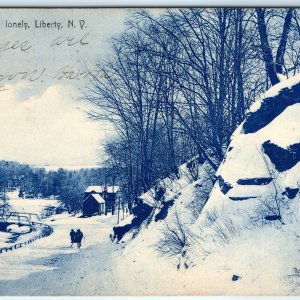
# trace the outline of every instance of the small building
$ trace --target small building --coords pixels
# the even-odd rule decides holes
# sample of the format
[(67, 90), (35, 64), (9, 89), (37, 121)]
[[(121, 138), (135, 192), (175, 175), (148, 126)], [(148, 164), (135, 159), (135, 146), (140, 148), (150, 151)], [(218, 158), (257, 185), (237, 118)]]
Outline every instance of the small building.
[(83, 202), (83, 215), (89, 217), (95, 214), (101, 214), (105, 213), (105, 200), (98, 194), (89, 194), (85, 199)]
[(113, 215), (115, 211), (115, 205), (116, 201), (119, 196), (120, 192), (120, 187), (118, 186), (90, 186), (86, 189), (84, 198), (87, 199), (88, 196), (93, 195), (99, 195), (104, 199), (105, 205), (105, 209), (104, 213), (106, 214), (110, 211)]

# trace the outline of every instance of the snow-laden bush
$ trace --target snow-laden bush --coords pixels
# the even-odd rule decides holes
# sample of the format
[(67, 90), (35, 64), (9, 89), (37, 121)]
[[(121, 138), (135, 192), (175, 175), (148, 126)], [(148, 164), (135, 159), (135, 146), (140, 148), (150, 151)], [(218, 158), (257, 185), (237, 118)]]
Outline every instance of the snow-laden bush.
[(220, 220), (216, 220), (212, 226), (213, 234), (212, 236), (215, 241), (220, 245), (229, 244), (232, 239), (236, 237), (240, 236), (241, 231), (242, 229), (234, 223), (232, 219), (231, 218), (227, 218), (227, 219)]
[(180, 218), (177, 210), (176, 209), (173, 215), (171, 221), (165, 221), (164, 226), (161, 232), (162, 233), (162, 237), (156, 247), (159, 252), (164, 255), (171, 256), (182, 254), (183, 252), (188, 250), (193, 244), (197, 242), (198, 236), (189, 229), (188, 225), (183, 222)]

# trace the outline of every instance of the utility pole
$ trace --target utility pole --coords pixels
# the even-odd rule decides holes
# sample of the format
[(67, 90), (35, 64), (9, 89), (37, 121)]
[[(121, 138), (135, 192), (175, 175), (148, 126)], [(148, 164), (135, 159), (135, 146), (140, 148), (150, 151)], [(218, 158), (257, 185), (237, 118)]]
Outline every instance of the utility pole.
[(120, 198), (118, 195), (118, 219), (117, 224), (119, 224), (119, 222), (120, 220), (119, 221), (120, 217), (119, 214), (120, 216)]
[[(113, 175), (112, 180), (112, 196), (113, 194), (112, 201), (112, 205), (111, 203), (112, 207), (112, 215), (114, 214), (115, 208), (116, 197), (115, 188), (115, 178)], [(119, 215), (119, 210), (118, 213)]]

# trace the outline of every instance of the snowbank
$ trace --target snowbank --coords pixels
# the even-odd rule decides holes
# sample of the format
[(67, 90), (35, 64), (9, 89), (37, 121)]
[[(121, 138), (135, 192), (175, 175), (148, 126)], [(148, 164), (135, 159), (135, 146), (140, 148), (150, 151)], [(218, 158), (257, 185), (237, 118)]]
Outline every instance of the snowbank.
[[(13, 192), (12, 193), (8, 193), (9, 200), (8, 201), (12, 211), (16, 211), (20, 213), (29, 212), (33, 214), (37, 214), (40, 217), (42, 217), (44, 213), (47, 208), (55, 208), (59, 206), (59, 204), (58, 200), (52, 199), (23, 199), (18, 197), (17, 193)], [(38, 222), (38, 219), (34, 220)]]
[(16, 224), (12, 224), (7, 227), (7, 232), (22, 234), (24, 234), (28, 233), (32, 231), (32, 228), (29, 226), (20, 226)]

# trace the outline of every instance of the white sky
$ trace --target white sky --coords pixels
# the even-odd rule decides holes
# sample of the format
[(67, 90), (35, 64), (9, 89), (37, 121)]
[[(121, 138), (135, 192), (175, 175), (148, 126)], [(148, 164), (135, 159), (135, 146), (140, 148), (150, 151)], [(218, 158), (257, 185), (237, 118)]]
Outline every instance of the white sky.
[[(0, 91), (0, 159), (17, 161), (37, 165), (95, 165), (99, 160), (99, 149), (106, 135), (110, 133), (108, 126), (88, 120), (84, 111), (89, 108), (78, 98), (82, 95), (80, 91), (85, 85), (88, 79), (58, 79), (58, 72), (63, 68), (68, 68), (81, 72), (83, 64), (92, 67), (95, 61), (105, 57), (108, 53), (108, 39), (122, 30), (126, 13), (126, 9), (87, 9), (27, 10), (0, 9), (0, 29), (1, 33), (0, 44), (0, 85), (5, 91)], [(57, 38), (72, 38), (79, 39), (86, 35), (83, 41), (89, 44), (68, 46), (65, 43), (59, 46), (51, 46), (51, 42)], [(55, 28), (49, 29), (42, 29), (34, 28), (35, 20), (49, 22), (61, 22), (64, 28), (60, 31)], [(37, 80), (32, 82), (27, 78), (21, 79), (23, 74), (16, 75), (11, 81), (6, 76), (35, 70), (43, 75)], [(5, 45), (9, 42), (11, 47), (16, 41), (27, 42), (24, 46), (32, 46), (26, 51), (22, 51), (18, 48), (5, 50)], [(6, 21), (11, 22), (27, 22), (30, 28), (26, 30), (22, 28), (5, 28)], [(73, 19), (77, 28), (67, 28), (67, 19)], [(79, 20), (85, 20), (86, 27), (79, 29)]]

